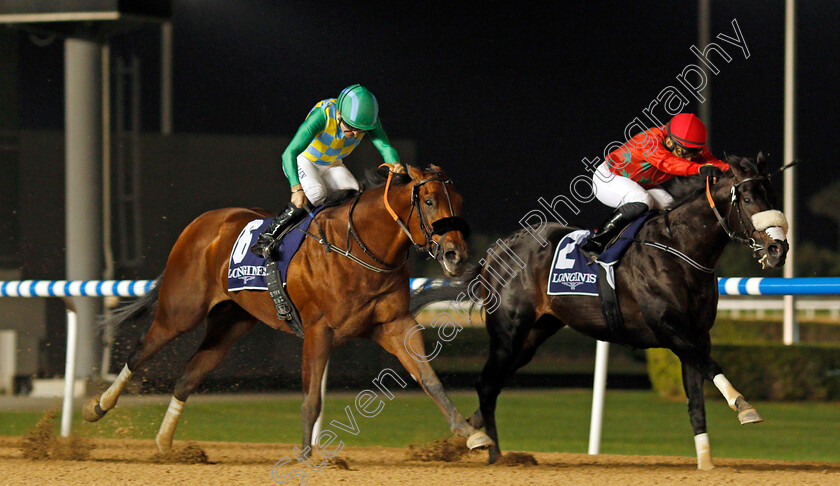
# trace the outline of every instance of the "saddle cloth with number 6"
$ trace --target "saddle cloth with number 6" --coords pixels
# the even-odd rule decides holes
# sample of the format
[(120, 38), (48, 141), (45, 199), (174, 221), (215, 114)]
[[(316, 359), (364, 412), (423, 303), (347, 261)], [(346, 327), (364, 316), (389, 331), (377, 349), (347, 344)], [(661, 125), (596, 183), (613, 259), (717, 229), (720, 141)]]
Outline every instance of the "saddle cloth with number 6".
[[(579, 249), (591, 234), (591, 230), (576, 230), (563, 237), (557, 245), (552, 263), (547, 289), (547, 295), (584, 295), (599, 296), (597, 269), (596, 264), (591, 264)], [(598, 257), (597, 264), (603, 267), (610, 287), (615, 288), (613, 268), (630, 245), (633, 239), (645, 221), (655, 213), (648, 212), (626, 227), (615, 241)]]
[[(255, 290), (267, 290), (266, 275), (266, 259), (252, 253), (248, 250), (256, 241), (257, 237), (261, 234), (274, 218), (252, 220), (243, 228), (235, 243), (230, 257), (228, 275), (228, 291)], [(282, 283), (286, 281), (287, 270), (292, 258), (297, 252), (306, 236), (304, 232), (308, 229), (314, 217), (325, 206), (321, 206), (308, 214), (296, 227), (289, 230), (278, 245), (279, 260), (278, 267)]]

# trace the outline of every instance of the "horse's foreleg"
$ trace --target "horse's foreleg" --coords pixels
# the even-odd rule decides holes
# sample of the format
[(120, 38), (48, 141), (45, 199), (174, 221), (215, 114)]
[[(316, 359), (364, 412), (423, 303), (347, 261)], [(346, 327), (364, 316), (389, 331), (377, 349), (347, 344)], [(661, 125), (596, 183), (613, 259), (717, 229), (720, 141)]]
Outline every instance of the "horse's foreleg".
[(682, 370), (683, 384), (688, 400), (688, 411), (690, 420), (693, 430), (698, 462), (698, 469), (707, 470), (714, 468), (711, 456), (709, 439), (706, 429), (706, 418), (704, 402), (703, 389), (704, 378), (700, 372), (692, 366), (686, 363), (682, 363)]
[[(688, 363), (695, 367), (703, 377), (713, 382), (724, 397), (731, 408), (738, 413), (738, 418), (741, 424), (756, 423), (762, 422), (763, 418), (759, 414), (731, 384), (725, 377), (719, 364), (710, 357), (710, 342), (708, 332), (700, 342), (683, 338), (672, 326), (665, 334), (661, 331), (657, 333), (661, 341), (675, 353), (683, 363)], [(658, 322), (668, 321), (663, 319)]]
[(746, 401), (742, 394), (735, 389), (724, 375), (719, 364), (712, 359), (707, 349), (705, 352), (680, 354), (682, 353), (677, 352), (678, 357), (685, 362), (686, 357), (698, 369), (702, 376), (714, 383), (726, 400), (732, 410), (738, 412), (738, 418), (741, 424), (758, 423), (763, 422), (763, 418), (758, 413), (754, 407)]
[(479, 410), (475, 413), (480, 415), (483, 420), (486, 432), (494, 443), (489, 452), (489, 463), (495, 463), (501, 455), (495, 418), (495, 411), (498, 397), (504, 380), (507, 376), (515, 357), (512, 349), (513, 343), (509, 337), (504, 343), (497, 339), (491, 339), (491, 347), (488, 359), (484, 366), (479, 380), (476, 386), (476, 390), (479, 398)]
[(758, 423), (762, 422), (763, 418), (758, 414), (757, 410), (744, 399), (743, 395), (736, 390), (722, 373), (718, 373), (711, 379), (722, 394), (731, 408), (738, 413), (738, 418), (741, 424)]
[(303, 426), (302, 454), (308, 457), (313, 440), (312, 434), (314, 425), (321, 413), (322, 409), (321, 383), (329, 357), (332, 346), (332, 332), (326, 325), (319, 330), (314, 326), (310, 326), (304, 339), (302, 365), (303, 399), (301, 409), (301, 415)]
[(416, 329), (417, 323), (412, 317), (407, 318), (380, 326), (373, 332), (372, 339), (385, 349), (396, 356), (413, 378), (434, 401), (445, 416), (454, 434), (468, 438), (467, 445), (470, 449), (490, 447), (493, 443), (487, 435), (468, 424), (446, 393), (441, 382), (428, 362), (423, 360), (426, 355), (421, 333)]
[[(524, 339), (517, 337), (511, 337), (503, 332), (491, 338), (491, 348), (490, 353), (476, 388), (479, 396), (479, 407), (469, 421), (472, 426), (479, 428), (486, 426), (488, 434), (495, 443), (489, 452), (489, 462), (494, 463), (501, 454), (495, 422), (495, 411), (497, 399), (506, 378), (512, 376), (516, 371), (529, 363), (540, 345), (553, 335), (563, 326), (562, 322), (550, 316), (546, 315), (541, 318), (541, 327), (530, 328)], [(497, 323), (498, 314), (487, 315), (487, 329), (509, 328), (513, 325), (503, 326)], [(489, 414), (489, 420), (484, 419)]]
[(256, 326), (257, 320), (244, 313), (239, 306), (231, 302), (229, 307), (225, 304), (220, 304), (227, 307), (214, 309), (208, 317), (207, 327), (205, 338), (192, 358), (187, 362), (184, 372), (176, 384), (172, 398), (155, 440), (159, 450), (163, 452), (171, 448), (175, 431), (186, 401), (190, 394), (194, 391), (207, 375), (211, 371), (219, 365), (234, 343)]

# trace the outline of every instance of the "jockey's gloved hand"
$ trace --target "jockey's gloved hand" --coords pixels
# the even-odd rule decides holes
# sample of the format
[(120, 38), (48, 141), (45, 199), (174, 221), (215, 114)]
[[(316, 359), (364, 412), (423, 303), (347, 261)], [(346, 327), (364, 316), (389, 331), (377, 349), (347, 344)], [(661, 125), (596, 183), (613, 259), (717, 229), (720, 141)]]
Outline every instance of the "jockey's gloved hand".
[(717, 179), (722, 177), (723, 173), (721, 169), (715, 166), (711, 165), (704, 165), (699, 168), (699, 174), (709, 178), (709, 177)]

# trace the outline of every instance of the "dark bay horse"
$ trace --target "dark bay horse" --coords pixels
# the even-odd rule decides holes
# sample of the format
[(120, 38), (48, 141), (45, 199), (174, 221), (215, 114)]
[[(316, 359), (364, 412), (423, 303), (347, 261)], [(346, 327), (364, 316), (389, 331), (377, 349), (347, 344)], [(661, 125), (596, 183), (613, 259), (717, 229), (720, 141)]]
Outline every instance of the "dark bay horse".
[[(306, 238), (289, 266), (287, 280), (289, 297), (298, 308), (304, 330), (302, 365), (303, 397), (302, 412), (304, 452), (313, 441), (312, 432), (322, 404), (320, 385), (331, 350), (356, 337), (370, 338), (395, 356), (444, 413), (453, 433), (466, 437), (470, 448), (489, 446), (488, 436), (469, 425), (452, 403), (430, 364), (414, 359), (406, 347), (423, 354), (424, 346), (420, 333), (408, 333), (418, 325), (409, 311), (409, 275), (405, 259), (412, 243), (438, 260), (447, 275), (458, 276), (464, 271), (468, 250), (465, 240), (467, 227), (459, 215), (463, 200), (439, 166), (423, 170), (410, 167), (407, 174), (390, 174), (386, 185), (363, 192), (358, 198), (321, 211), (309, 229), (317, 234), (320, 226), (328, 242), (336, 245), (329, 253), (316, 238)], [(278, 319), (275, 306), (267, 291), (227, 291), (229, 257), (239, 233), (251, 220), (271, 216), (264, 210), (230, 208), (205, 212), (184, 229), (172, 249), (162, 276), (151, 292), (118, 312), (113, 319), (115, 324), (140, 318), (154, 309), (154, 320), (115, 382), (103, 394), (91, 399), (83, 409), (84, 420), (97, 421), (113, 406), (133, 373), (168, 342), (206, 321), (206, 336), (177, 382), (170, 405), (155, 441), (161, 450), (170, 450), (175, 429), (186, 400), (208, 373), (220, 363), (233, 344), (260, 322), (286, 332), (291, 332), (285, 322)]]
[[(662, 347), (672, 350), (681, 360), (683, 377), (700, 469), (712, 468), (706, 425), (703, 391), (704, 378), (713, 381), (743, 423), (760, 422), (761, 418), (725, 378), (720, 367), (710, 356), (710, 330), (715, 321), (718, 299), (717, 280), (713, 270), (726, 245), (733, 239), (745, 242), (752, 247), (763, 266), (778, 267), (783, 265), (788, 249), (786, 238), (787, 222), (780, 211), (766, 171), (766, 159), (760, 153), (756, 160), (728, 156), (732, 170), (709, 188), (706, 179), (695, 177), (678, 180), (670, 190), (676, 196), (673, 210), (649, 218), (615, 270), (616, 288), (626, 331), (620, 338), (612, 333), (604, 317), (599, 298), (593, 296), (547, 295), (547, 286), (555, 249), (561, 238), (574, 229), (557, 224), (545, 226), (543, 236), (550, 244), (543, 246), (528, 230), (520, 230), (501, 242), (517, 256), (521, 264), (517, 267), (498, 242), (488, 253), (485, 264), (469, 272), (487, 284), (481, 287), (490, 342), (489, 356), (477, 385), (480, 407), (470, 419), (472, 426), (484, 427), (495, 444), (489, 451), (489, 462), (495, 462), (500, 454), (495, 416), (497, 398), (505, 379), (530, 361), (538, 347), (564, 325), (601, 341), (617, 342), (636, 348)], [(471, 277), (465, 277), (450, 287), (430, 288), (412, 296), (412, 311), (431, 301), (463, 299)], [(684, 258), (674, 256), (673, 250), (680, 252)], [(491, 300), (494, 308), (487, 310)]]

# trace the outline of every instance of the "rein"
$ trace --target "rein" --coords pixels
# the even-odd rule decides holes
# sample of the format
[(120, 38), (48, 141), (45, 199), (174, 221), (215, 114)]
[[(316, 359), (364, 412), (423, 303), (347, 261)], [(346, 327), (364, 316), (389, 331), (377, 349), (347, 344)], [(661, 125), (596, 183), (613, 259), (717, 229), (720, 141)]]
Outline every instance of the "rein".
[[(308, 231), (296, 227), (305, 234), (324, 246), (326, 253), (334, 252), (345, 257), (369, 270), (379, 273), (392, 273), (400, 269), (408, 261), (408, 255), (399, 265), (390, 265), (374, 256), (360, 240), (356, 235), (352, 225), (352, 210), (355, 206), (358, 200), (359, 196), (357, 196), (353, 203), (348, 219), (348, 242), (347, 249), (342, 249), (327, 240), (325, 233), (323, 229), (316, 219), (312, 219), (319, 228), (320, 237)], [(381, 268), (368, 263), (350, 252), (349, 241), (351, 230), (357, 242), (364, 252), (385, 268)]]
[[(427, 253), (431, 258), (438, 259), (440, 255), (441, 245), (433, 239), (433, 235), (441, 235), (454, 230), (461, 231), (465, 238), (469, 233), (469, 228), (465, 220), (457, 216), (444, 217), (429, 224), (427, 218), (418, 204), (420, 186), (433, 181), (438, 181), (443, 183), (451, 215), (454, 213), (448, 188), (445, 184), (452, 183), (450, 179), (443, 180), (439, 174), (422, 180), (413, 185), (411, 199), (411, 208), (404, 224), (389, 203), (388, 196), (393, 173), (389, 171), (384, 194), (384, 203), (387, 210), (418, 251)], [(370, 250), (362, 241), (353, 223), (353, 215), (357, 204), (361, 196), (361, 192), (355, 198), (351, 205), (348, 215), (347, 238), (346, 249), (342, 249), (329, 241), (319, 222), (313, 218), (321, 236), (317, 236), (306, 230), (298, 229), (324, 246), (326, 252), (334, 252), (345, 257), (369, 270), (379, 273), (393, 273), (405, 265), (409, 257), (408, 252), (404, 260), (398, 264), (389, 264), (373, 254)], [(421, 245), (415, 242), (406, 223), (410, 220), (416, 206), (421, 230), (426, 238), (426, 245)], [(372, 265), (350, 252), (351, 243), (351, 237), (365, 254), (380, 266)]]
[[(745, 244), (755, 251), (763, 249), (750, 234), (747, 230), (738, 200), (739, 194), (738, 188), (744, 183), (768, 178), (764, 176), (746, 178), (741, 181), (734, 181), (730, 190), (731, 196), (730, 205), (726, 219), (721, 215), (717, 208), (711, 193), (711, 178), (707, 177), (705, 184), (707, 201), (720, 225), (730, 239)], [(684, 261), (694, 268), (705, 273), (714, 273), (715, 269), (702, 265), (678, 250), (665, 244), (645, 240), (633, 239), (634, 242), (661, 250), (674, 256)], [(740, 236), (737, 232), (732, 230), (727, 222), (733, 208), (736, 208), (740, 229), (746, 237)], [(665, 212), (666, 230), (670, 233), (667, 217), (669, 213)]]

